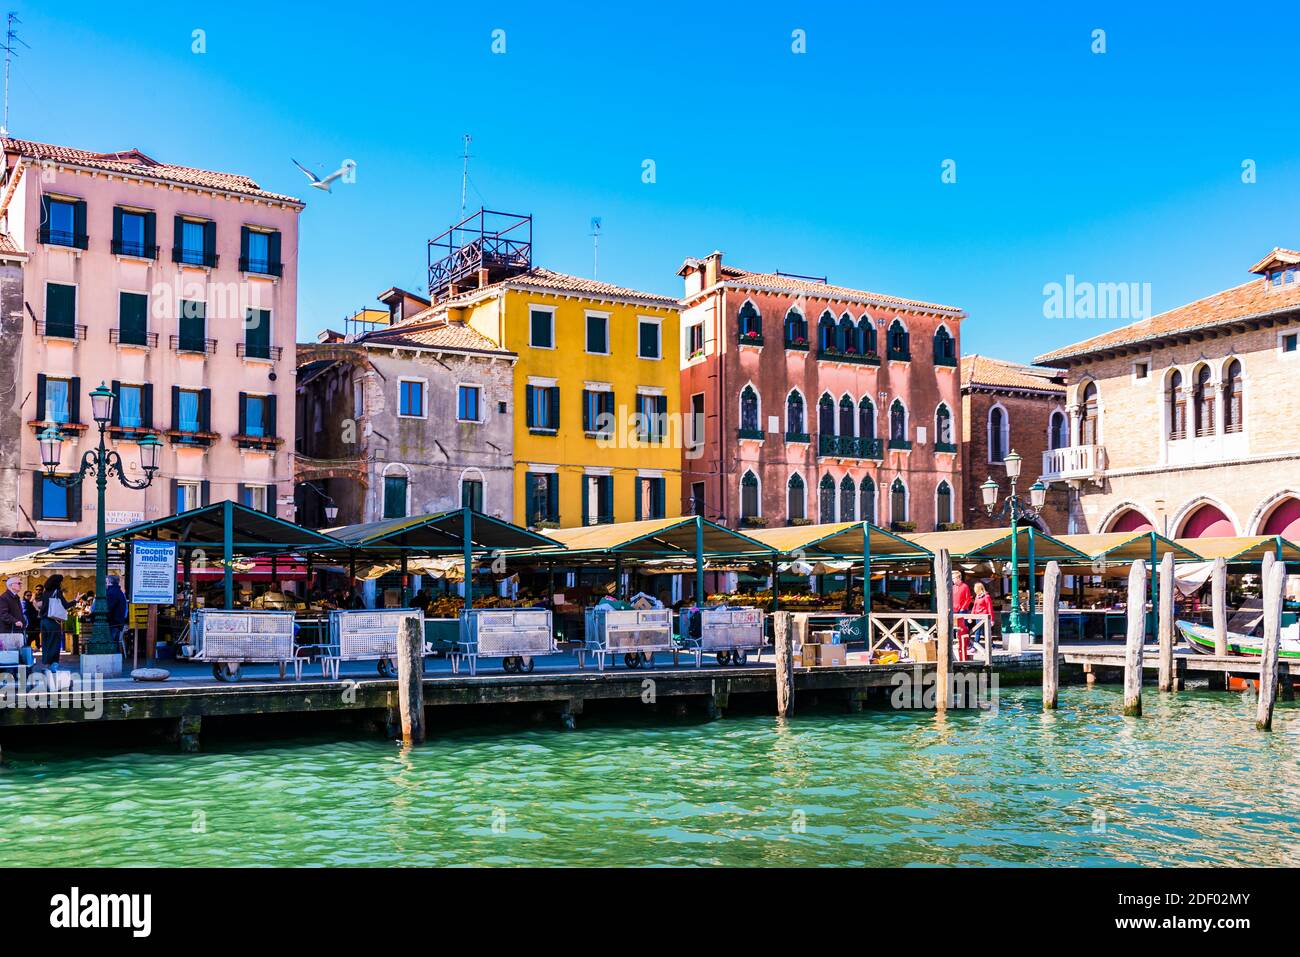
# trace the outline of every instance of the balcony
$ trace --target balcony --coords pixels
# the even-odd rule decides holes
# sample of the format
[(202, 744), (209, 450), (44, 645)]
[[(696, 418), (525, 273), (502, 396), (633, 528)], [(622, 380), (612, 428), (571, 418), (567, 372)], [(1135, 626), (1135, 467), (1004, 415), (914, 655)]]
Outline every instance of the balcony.
[(77, 324), (64, 321), (52, 321), (35, 319), (35, 331), (38, 336), (49, 339), (86, 340), (87, 335), (87, 326), (83, 324)]
[(872, 366), (879, 366), (881, 362), (879, 355), (873, 352), (861, 353), (853, 351), (842, 351), (831, 348), (819, 348), (817, 352), (817, 358), (822, 361), (836, 362)]
[(786, 337), (784, 340), (784, 346), (787, 351), (809, 351), (809, 343), (807, 339), (799, 337), (794, 338)]
[(278, 361), (282, 354), (282, 347), (241, 342), (236, 344), (237, 355), (242, 358), (271, 360)]
[(211, 355), (216, 351), (217, 340), (209, 338), (187, 337), (173, 335), (169, 337), (171, 350), (180, 353)]
[(135, 258), (153, 260), (157, 259), (159, 247), (155, 245), (146, 245), (141, 242), (119, 239), (112, 239), (111, 244), (111, 250), (114, 255)]
[(155, 332), (141, 331), (137, 329), (128, 329), (114, 328), (109, 330), (110, 342), (116, 345), (134, 346), (144, 348), (152, 348), (158, 346), (159, 334)]
[(764, 343), (764, 338), (761, 333), (754, 331), (742, 331), (738, 337), (738, 344), (744, 346), (749, 346), (762, 347)]
[(279, 262), (272, 262), (268, 260), (249, 257), (240, 257), (239, 268), (241, 272), (280, 277), (283, 273), (283, 264)]
[(785, 441), (788, 443), (803, 443), (805, 444), (810, 442), (810, 435), (805, 432), (785, 432)]
[(900, 438), (891, 438), (888, 443), (888, 449), (898, 451), (910, 451), (914, 445), (911, 440)]
[(1044, 483), (1097, 479), (1104, 473), (1106, 465), (1105, 447), (1098, 445), (1080, 445), (1049, 450), (1043, 453), (1041, 479)]
[(762, 441), (764, 438), (764, 431), (760, 428), (748, 428), (742, 427), (737, 430), (739, 439), (746, 440), (751, 440)]
[(934, 449), (936, 453), (944, 453), (955, 454), (958, 450), (958, 446), (954, 443), (936, 441), (934, 445)]
[(201, 250), (173, 247), (172, 261), (178, 264), (213, 268), (217, 266), (219, 258), (216, 253), (208, 254)]
[(41, 226), (38, 231), (38, 240), (41, 244), (59, 246), (84, 250), (88, 248), (88, 236), (84, 233), (71, 232), (64, 230), (52, 229), (46, 226)]
[(818, 457), (862, 459), (882, 459), (880, 438), (818, 433)]

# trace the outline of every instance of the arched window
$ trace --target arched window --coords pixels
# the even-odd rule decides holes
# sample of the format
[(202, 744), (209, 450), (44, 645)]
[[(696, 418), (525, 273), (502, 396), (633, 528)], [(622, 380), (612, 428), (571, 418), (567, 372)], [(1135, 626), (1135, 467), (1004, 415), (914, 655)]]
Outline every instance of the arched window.
[(786, 435), (801, 435), (806, 433), (804, 418), (804, 403), (801, 395), (797, 390), (791, 392), (787, 398), (786, 413)]
[(851, 437), (854, 435), (855, 415), (854, 401), (846, 394), (841, 399), (839, 405), (839, 428), (838, 435)]
[(874, 481), (867, 475), (862, 481), (860, 487), (861, 508), (860, 512), (862, 520), (872, 523), (876, 523), (876, 516), (875, 497), (876, 489)]
[(835, 482), (829, 474), (825, 474), (819, 484), (819, 522), (824, 523), (835, 522)]
[(846, 522), (855, 521), (857, 490), (854, 482), (850, 475), (845, 475), (840, 484), (840, 521)]
[(1064, 412), (1058, 410), (1053, 413), (1050, 419), (1049, 430), (1049, 449), (1055, 449), (1066, 448), (1069, 444), (1068, 420)]
[(1187, 438), (1186, 405), (1182, 389), (1183, 378), (1180, 372), (1176, 370), (1169, 376), (1166, 394), (1166, 401), (1168, 409), (1168, 440), (1179, 440)]
[(1224, 374), (1223, 390), (1224, 400), (1224, 425), (1226, 433), (1238, 433), (1244, 428), (1243, 410), (1243, 398), (1242, 367), (1240, 361), (1234, 359), (1229, 364)]
[(934, 335), (934, 363), (938, 366), (956, 366), (956, 350), (955, 339), (944, 326), (940, 326)]
[(898, 523), (907, 522), (907, 494), (905, 484), (897, 477), (891, 485), (890, 494), (891, 522)]
[(808, 333), (807, 321), (798, 310), (793, 308), (786, 314), (784, 330), (785, 341), (787, 345), (807, 345)]
[(848, 313), (844, 313), (840, 319), (837, 331), (837, 343), (841, 352), (855, 354), (859, 351), (856, 342), (856, 327)]
[(1082, 445), (1093, 445), (1098, 444), (1099, 430), (1099, 399), (1097, 387), (1094, 382), (1089, 382), (1084, 388), (1080, 425), (1080, 437)]
[(860, 437), (874, 439), (876, 434), (875, 408), (870, 398), (864, 396), (860, 401), (858, 407), (859, 422), (858, 431)]
[(818, 350), (824, 352), (835, 352), (835, 320), (828, 310), (822, 314), (818, 323)]
[(888, 358), (892, 360), (910, 360), (910, 336), (900, 319), (895, 319), (889, 328), (887, 345), (888, 349)]
[(993, 463), (999, 463), (1004, 461), (1008, 451), (1010, 426), (1008, 417), (1004, 409), (1000, 406), (995, 406), (989, 411), (988, 428), (989, 461)]
[(870, 316), (864, 314), (858, 322), (858, 336), (862, 352), (866, 355), (877, 355), (877, 335), (875, 325)]
[(759, 432), (759, 406), (758, 395), (751, 385), (746, 385), (741, 394), (740, 403), (740, 429), (745, 432), (754, 433)]
[(936, 410), (935, 417), (935, 435), (936, 449), (940, 451), (951, 451), (955, 449), (955, 445), (952, 427), (952, 416), (946, 404), (940, 403)]
[(788, 479), (787, 494), (787, 514), (790, 521), (802, 520), (806, 517), (805, 502), (805, 484), (800, 474), (795, 473)]
[(1194, 388), (1194, 403), (1196, 419), (1195, 427), (1197, 436), (1206, 436), (1216, 433), (1214, 391), (1211, 381), (1211, 372), (1208, 366), (1202, 365), (1197, 372)]
[(936, 491), (936, 524), (952, 524), (952, 489), (946, 481), (941, 481)]
[(890, 408), (890, 439), (891, 445), (906, 448), (908, 430), (905, 408), (900, 399), (895, 399)]
[(753, 471), (746, 471), (741, 481), (741, 514), (742, 520), (756, 517), (761, 514), (760, 505), (759, 482)]
[(749, 339), (762, 339), (761, 315), (753, 303), (747, 300), (739, 310), (739, 334), (742, 341)]
[(835, 410), (834, 401), (828, 393), (824, 393), (819, 401), (819, 431), (824, 435), (833, 435), (835, 431)]

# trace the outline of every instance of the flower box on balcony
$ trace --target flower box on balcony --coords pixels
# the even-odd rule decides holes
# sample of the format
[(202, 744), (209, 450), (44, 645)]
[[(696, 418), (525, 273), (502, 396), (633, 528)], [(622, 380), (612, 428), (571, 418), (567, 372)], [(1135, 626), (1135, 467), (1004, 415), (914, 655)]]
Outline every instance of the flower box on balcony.
[(800, 338), (796, 339), (786, 339), (784, 343), (786, 350), (805, 351), (809, 351), (809, 343), (807, 339)]
[(812, 519), (805, 517), (803, 518), (795, 518), (790, 521), (790, 526), (807, 526), (813, 524)]
[(766, 518), (762, 516), (747, 516), (742, 519), (742, 523), (745, 527), (752, 528), (762, 528), (766, 527), (768, 523)]
[(784, 434), (786, 443), (810, 443), (810, 435), (805, 432), (788, 432)]
[(891, 438), (888, 443), (889, 450), (908, 451), (912, 450), (912, 441), (904, 439)]
[(759, 347), (763, 346), (764, 342), (762, 334), (754, 332), (741, 333), (738, 341), (741, 345), (745, 345)]
[(220, 438), (219, 434), (211, 432), (183, 431), (176, 429), (170, 429), (165, 432), (172, 445), (183, 446), (207, 447)]
[(895, 521), (890, 523), (890, 530), (896, 532), (910, 533), (916, 531), (916, 523), (912, 521)]
[(753, 440), (762, 441), (764, 437), (764, 433), (762, 429), (746, 428), (738, 428), (738, 438), (745, 440)]
[(959, 531), (964, 529), (963, 523), (957, 522), (948, 522), (944, 523), (936, 523), (936, 531)]
[(242, 434), (237, 434), (232, 437), (240, 449), (266, 451), (274, 451), (284, 442), (282, 438), (270, 436), (254, 436)]

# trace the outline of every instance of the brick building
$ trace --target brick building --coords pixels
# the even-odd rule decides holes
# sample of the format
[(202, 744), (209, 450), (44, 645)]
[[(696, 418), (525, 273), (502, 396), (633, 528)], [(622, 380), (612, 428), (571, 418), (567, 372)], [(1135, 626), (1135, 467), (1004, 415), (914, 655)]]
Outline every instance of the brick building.
[[(1016, 450), (1025, 460), (1017, 491), (1023, 495), (1036, 479), (1045, 451), (1069, 444), (1065, 406), (1065, 378), (1063, 370), (1020, 364), (978, 355), (966, 355), (961, 360), (962, 479), (965, 508), (960, 520), (966, 528), (1003, 527), (1006, 521), (989, 517), (983, 507), (979, 486), (990, 477), (999, 483), (1002, 496), (1010, 490), (1003, 463), (1009, 451)], [(1046, 505), (1040, 516), (1040, 529), (1051, 532), (1064, 532), (1067, 524), (1068, 494), (1063, 485), (1050, 487)]]
[(1072, 489), (1070, 531), (1087, 532), (1152, 528), (1169, 535), (1191, 537), (1243, 534), (1300, 535), (1300, 395), (1295, 386), (1300, 367), (1300, 251), (1275, 249), (1249, 269), (1255, 277), (1245, 283), (1153, 317), (1048, 353), (1037, 360), (1067, 369), (1067, 410), (1070, 422), (1070, 445), (1044, 453), (1044, 478), (1065, 483)]
[(958, 369), (960, 323), (966, 314), (960, 309), (827, 284), (824, 279), (748, 271), (723, 264), (721, 253), (687, 260), (679, 271), (683, 281), (681, 404), (690, 424), (683, 464), (683, 508), (733, 527), (865, 519), (902, 528), (931, 529), (957, 520), (962, 508), (957, 441), (960, 428)]

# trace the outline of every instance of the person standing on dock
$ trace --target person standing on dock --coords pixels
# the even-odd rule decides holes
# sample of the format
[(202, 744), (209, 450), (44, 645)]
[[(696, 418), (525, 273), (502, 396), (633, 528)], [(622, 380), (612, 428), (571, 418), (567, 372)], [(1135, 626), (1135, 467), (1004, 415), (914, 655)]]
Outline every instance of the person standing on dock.
[(107, 576), (106, 596), (107, 600), (107, 620), (111, 637), (114, 643), (125, 656), (125, 647), (122, 638), (128, 619), (128, 602), (120, 584), (120, 577), (114, 574)]
[(49, 577), (43, 587), (43, 591), (39, 607), (41, 617), (40, 621), (42, 640), (42, 665), (51, 671), (57, 672), (64, 639), (64, 623), (69, 615), (62, 593), (63, 575), (55, 574)]
[(30, 648), (34, 649), (39, 648), (40, 636), (40, 616), (38, 604), (42, 587), (38, 586), (34, 597), (31, 591), (25, 592), (23, 598), (24, 613), (27, 621), (27, 642)]
[(970, 587), (965, 583), (962, 572), (954, 568), (951, 575), (952, 585), (951, 605), (953, 614), (957, 619), (958, 643), (964, 657), (969, 637), (969, 628), (967, 620), (962, 616), (970, 612), (972, 601), (972, 595)]
[[(993, 639), (992, 628), (995, 612), (992, 599), (983, 582), (977, 582), (975, 586), (973, 603), (971, 613), (975, 615), (982, 615), (987, 616), (987, 625), (982, 622), (976, 625), (976, 638), (985, 640), (991, 643)], [(983, 633), (987, 630), (987, 634)]]
[(7, 581), (5, 590), (0, 596), (0, 650), (19, 652), (19, 661), (29, 666), (32, 662), (30, 649), (26, 648), (26, 639), (27, 621), (20, 594), (23, 581), (17, 577), (12, 577)]

